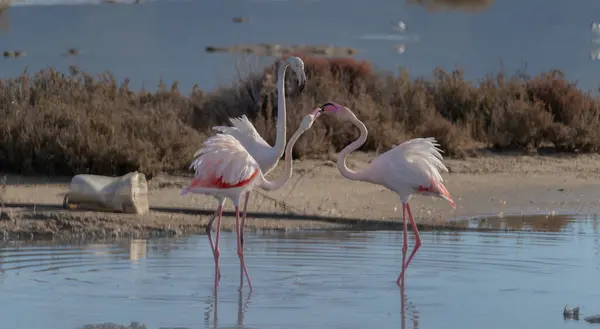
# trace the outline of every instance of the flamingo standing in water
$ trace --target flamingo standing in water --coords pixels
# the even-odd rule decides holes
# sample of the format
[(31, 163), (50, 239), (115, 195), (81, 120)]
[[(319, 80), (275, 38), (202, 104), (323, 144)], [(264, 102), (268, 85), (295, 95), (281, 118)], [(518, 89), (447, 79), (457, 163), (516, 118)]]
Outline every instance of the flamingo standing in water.
[[(237, 248), (241, 269), (246, 276), (250, 290), (252, 292), (252, 285), (244, 259), (242, 243), (242, 235), (243, 227), (240, 222), (239, 213), (240, 199), (254, 188), (259, 187), (270, 191), (278, 189), (285, 185), (292, 176), (292, 149), (298, 138), (311, 127), (316, 115), (308, 114), (302, 121), (298, 129), (291, 138), (285, 150), (284, 169), (284, 174), (273, 182), (266, 180), (258, 162), (249, 152), (238, 139), (231, 135), (225, 134), (217, 134), (204, 141), (203, 148), (196, 152), (190, 167), (195, 170), (195, 176), (189, 186), (182, 189), (181, 194), (193, 193), (211, 195), (218, 199), (216, 236), (214, 245), (209, 231), (209, 239), (215, 262), (215, 289), (220, 278), (219, 263), (220, 254), (219, 245), (222, 216), (222, 207), (227, 198), (231, 199), (235, 207), (236, 220)], [(241, 285), (243, 282), (243, 277), (241, 277)]]
[[(354, 114), (351, 110), (339, 104), (328, 102), (313, 111), (317, 118), (321, 113), (332, 113), (344, 120), (348, 120), (360, 129), (360, 137), (341, 151), (338, 157), (337, 166), (342, 175), (351, 180), (363, 181), (383, 186), (399, 195), (403, 210), (403, 217), (404, 233), (402, 270), (397, 280), (398, 286), (411, 260), (421, 245), (421, 238), (410, 208), (409, 202), (413, 194), (419, 194), (435, 196), (447, 200), (454, 209), (456, 205), (445, 187), (440, 172), (449, 172), (442, 161), (441, 151), (437, 142), (434, 138), (416, 138), (405, 142), (391, 149), (372, 160), (369, 166), (357, 171), (350, 170), (346, 165), (346, 159), (349, 154), (357, 149), (366, 142), (368, 132), (366, 127)], [(408, 246), (406, 213), (408, 213), (416, 240), (414, 249), (405, 263)]]
[[(286, 114), (285, 91), (285, 73), (288, 66), (294, 71), (297, 77), (299, 91), (302, 92), (306, 84), (306, 75), (304, 69), (304, 62), (298, 57), (293, 56), (288, 58), (279, 66), (277, 77), (278, 107), (278, 112), (276, 140), (274, 147), (270, 146), (260, 135), (245, 114), (239, 118), (230, 118), (229, 121), (234, 126), (216, 126), (212, 128), (224, 134), (232, 135), (249, 153), (257, 162), (263, 175), (265, 176), (275, 168), (283, 155), (286, 143)], [(242, 229), (245, 225), (247, 209), (250, 191), (245, 194), (245, 199), (242, 214)], [(215, 213), (210, 219), (206, 230), (210, 239), (212, 225), (217, 214)], [(241, 242), (243, 247), (244, 239), (242, 233)], [(209, 241), (214, 252), (213, 245), (211, 240)]]

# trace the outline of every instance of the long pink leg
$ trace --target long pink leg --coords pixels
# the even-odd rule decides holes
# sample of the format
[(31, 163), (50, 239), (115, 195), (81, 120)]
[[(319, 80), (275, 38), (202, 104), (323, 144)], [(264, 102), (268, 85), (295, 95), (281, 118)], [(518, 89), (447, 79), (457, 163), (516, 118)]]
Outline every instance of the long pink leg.
[(209, 241), (211, 248), (211, 250), (214, 254), (214, 244), (212, 238), (212, 226), (215, 219), (217, 215), (217, 212), (214, 212), (212, 216), (208, 222), (206, 229), (206, 232), (208, 236)]
[(211, 248), (211, 250), (213, 253), (214, 255), (214, 244), (212, 238), (212, 226), (217, 216), (218, 210), (219, 209), (217, 209), (210, 219), (208, 223), (206, 228), (206, 232), (208, 237)]
[[(222, 210), (222, 204), (219, 204), (217, 210), (213, 215), (209, 221), (207, 225), (206, 231), (209, 241), (213, 255), (215, 255), (215, 248), (212, 237), (212, 226), (216, 217)], [(219, 268), (218, 274), (219, 280), (221, 276), (220, 274), (220, 270)]]
[(241, 242), (242, 248), (244, 245), (244, 231), (247, 213), (247, 209), (249, 197), (250, 195), (250, 191), (246, 192), (246, 193), (243, 211), (241, 225), (242, 230), (241, 231)]
[(409, 263), (420, 247), (422, 242), (421, 239), (416, 223), (413, 216), (409, 205), (407, 204), (406, 209), (407, 207), (407, 212), (409, 216), (411, 223), (412, 230), (414, 231), (416, 240), (414, 248), (408, 259), (407, 264), (406, 262), (406, 267), (408, 267)]
[[(248, 203), (250, 192), (249, 190), (247, 193), (246, 191), (244, 206), (242, 217), (240, 235), (241, 247), (243, 250), (244, 246), (244, 232)], [(241, 290), (243, 286), (244, 274), (242, 267), (240, 267), (240, 290)]]
[(222, 205), (219, 205), (218, 210), (217, 228), (216, 233), (215, 246), (214, 250), (215, 268), (215, 288), (218, 284), (218, 282), (220, 278), (219, 261), (220, 251), (219, 247), (220, 239), (220, 233), (222, 218)]
[(244, 259), (243, 248), (241, 244), (241, 231), (242, 229), (240, 223), (239, 211), (239, 207), (235, 205), (236, 218), (236, 222), (237, 242), (238, 240), (237, 248), (238, 254), (240, 261), (240, 265), (247, 278), (250, 291), (252, 291), (252, 287), (251, 280), (249, 276), (248, 271), (246, 267)]
[(403, 203), (402, 207), (403, 209), (403, 234), (402, 263), (402, 270), (397, 280), (397, 284), (400, 285), (401, 280), (403, 277), (406, 267), (406, 262), (405, 264), (407, 250), (408, 248), (407, 227), (407, 221), (406, 217), (407, 205)]

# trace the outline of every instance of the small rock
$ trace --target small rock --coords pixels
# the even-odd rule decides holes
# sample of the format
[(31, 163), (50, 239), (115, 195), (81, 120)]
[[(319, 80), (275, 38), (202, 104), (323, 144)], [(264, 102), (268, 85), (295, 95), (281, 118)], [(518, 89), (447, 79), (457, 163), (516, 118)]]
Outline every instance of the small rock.
[(589, 323), (600, 323), (600, 314), (596, 314), (598, 315), (589, 316), (583, 319)]
[(67, 51), (66, 55), (68, 56), (72, 56), (77, 55), (79, 54), (79, 50), (75, 48), (69, 48)]
[(580, 307), (578, 306), (574, 307), (576, 308), (570, 309), (569, 310), (568, 305), (565, 305), (563, 312), (563, 315), (565, 319), (571, 319), (571, 318), (577, 321), (579, 321), (579, 315)]
[(243, 17), (235, 17), (231, 20), (235, 23), (244, 23), (248, 21), (248, 19)]
[(137, 322), (133, 321), (130, 324), (129, 328), (134, 329), (147, 329), (147, 326), (145, 324), (141, 324)]
[(0, 212), (0, 221), (10, 221), (11, 219), (11, 217), (5, 212)]

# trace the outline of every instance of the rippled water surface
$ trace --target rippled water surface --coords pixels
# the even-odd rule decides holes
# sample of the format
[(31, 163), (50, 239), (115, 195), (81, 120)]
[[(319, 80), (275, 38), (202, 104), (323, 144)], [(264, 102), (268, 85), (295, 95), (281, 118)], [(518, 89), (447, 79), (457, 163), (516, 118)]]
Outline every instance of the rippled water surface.
[[(227, 84), (235, 77), (237, 68), (248, 69), (245, 61), (238, 62), (239, 56), (204, 52), (207, 46), (226, 46), (268, 43), (286, 45), (333, 45), (358, 49), (358, 58), (372, 60), (378, 67), (395, 71), (399, 65), (408, 68), (412, 75), (430, 75), (437, 65), (449, 70), (455, 67), (466, 69), (466, 78), (475, 79), (503, 68), (510, 73), (525, 66), (530, 74), (543, 70), (565, 69), (569, 78), (576, 80), (586, 89), (597, 89), (600, 70), (600, 33), (592, 29), (593, 22), (600, 22), (600, 0), (563, 1), (559, 0), (258, 0), (195, 1), (167, 0), (144, 1), (139, 5), (95, 5), (102, 0), (14, 0), (15, 6), (0, 16), (0, 51), (19, 50), (27, 53), (23, 58), (0, 59), (0, 69), (3, 76), (17, 76), (27, 67), (34, 72), (49, 65), (65, 72), (70, 64), (94, 74), (110, 70), (121, 80), (129, 76), (133, 88), (153, 89), (162, 77), (168, 83), (178, 79), (181, 89), (188, 91), (196, 82), (202, 89), (210, 89), (220, 84)], [(78, 56), (64, 56), (70, 47), (79, 50)], [(235, 17), (244, 17), (246, 22), (237, 25), (231, 20)], [(402, 32), (397, 29), (399, 21), (405, 22), (406, 29)], [(268, 63), (267, 59), (261, 62), (249, 61), (256, 65)], [(135, 0), (114, 0), (131, 4)]]
[[(145, 324), (150, 328), (240, 328), (562, 328), (575, 320), (563, 320), (562, 311), (565, 304), (582, 306), (582, 317), (600, 312), (600, 292), (597, 288), (600, 275), (600, 242), (596, 217), (562, 220), (564, 225), (559, 229), (554, 224), (554, 232), (422, 232), (423, 246), (409, 267), (404, 292), (396, 286), (394, 281), (400, 270), (402, 233), (381, 231), (361, 232), (320, 232), (254, 233), (248, 234), (246, 257), (255, 290), (250, 296), (246, 287), (239, 293), (239, 265), (235, 249), (235, 236), (229, 232), (222, 235), (221, 256), (221, 279), (216, 310), (213, 292), (213, 261), (206, 235), (177, 239), (132, 240), (103, 244), (76, 243), (68, 245), (45, 242), (5, 242), (0, 251), (0, 304), (2, 323), (12, 328), (47, 329), (75, 328), (83, 325), (110, 322), (127, 326), (132, 320)], [(545, 220), (551, 223), (559, 219), (550, 217)], [(510, 220), (500, 225), (505, 229)]]

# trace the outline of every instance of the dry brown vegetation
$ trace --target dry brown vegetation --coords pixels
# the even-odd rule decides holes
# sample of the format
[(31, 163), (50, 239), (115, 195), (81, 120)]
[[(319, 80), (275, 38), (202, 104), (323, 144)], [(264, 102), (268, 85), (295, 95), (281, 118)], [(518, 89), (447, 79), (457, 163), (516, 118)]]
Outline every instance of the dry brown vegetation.
[(0, 32), (5, 31), (3, 30), (8, 30), (10, 26), (10, 20), (9, 20), (7, 12), (12, 3), (12, 0), (0, 0)]
[[(162, 84), (155, 92), (129, 90), (128, 81), (119, 84), (109, 73), (94, 78), (73, 68), (69, 75), (47, 70), (0, 81), (0, 109), (3, 119), (0, 123), (0, 170), (26, 174), (70, 175), (77, 173), (91, 173), (120, 175), (133, 170), (143, 171), (150, 177), (158, 172), (175, 172), (186, 170), (192, 156), (215, 124), (228, 124), (227, 118), (246, 114), (269, 143), (274, 143), (277, 98), (273, 74), (275, 67), (251, 75), (229, 87), (216, 90), (207, 94), (196, 88), (188, 95), (182, 94), (175, 83), (170, 88)], [(596, 152), (600, 150), (600, 100), (582, 91), (556, 70), (533, 77), (521, 73), (510, 77), (502, 73), (487, 77), (475, 83), (465, 80), (461, 71), (448, 72), (437, 68), (431, 80), (410, 78), (406, 70), (397, 74), (377, 72), (367, 62), (346, 58), (303, 57), (306, 66), (308, 85), (302, 94), (291, 92), (287, 99), (289, 138), (303, 116), (314, 107), (328, 101), (335, 101), (351, 108), (370, 130), (368, 141), (360, 150), (381, 152), (408, 138), (419, 136), (432, 136), (437, 138), (448, 156), (464, 156), (474, 146), (501, 149), (535, 150), (542, 147), (566, 152)], [(322, 116), (317, 124), (301, 138), (295, 149), (295, 157), (321, 157), (340, 150), (358, 136), (358, 130), (329, 116)], [(294, 90), (292, 72), (288, 72), (289, 91)]]

